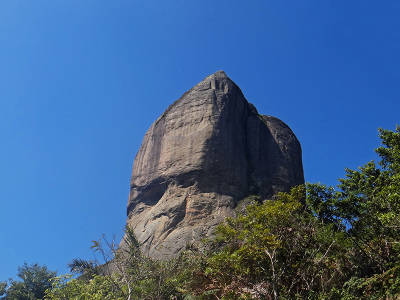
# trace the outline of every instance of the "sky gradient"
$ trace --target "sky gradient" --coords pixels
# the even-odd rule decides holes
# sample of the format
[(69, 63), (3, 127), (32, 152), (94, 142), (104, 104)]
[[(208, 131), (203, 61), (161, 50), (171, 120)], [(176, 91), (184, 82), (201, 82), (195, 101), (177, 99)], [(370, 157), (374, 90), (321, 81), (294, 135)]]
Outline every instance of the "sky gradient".
[(114, 234), (120, 238), (124, 227), (132, 164), (147, 128), (181, 95), (210, 74), (222, 69), (241, 88), (247, 100), (255, 105), (260, 113), (277, 117), (290, 126), (302, 145), (305, 181), (337, 185), (337, 178), (345, 176), (344, 167), (355, 168), (377, 157), (372, 150), (380, 146), (377, 127), (394, 130), (396, 124), (400, 124), (400, 1), (267, 1), (263, 0), (245, 1), (123, 0), (117, 1), (79, 0), (39, 1), (1, 0), (0, 5), (0, 193), (1, 208), (0, 227), (0, 281), (16, 275), (18, 265), (37, 262), (61, 274), (67, 272), (66, 264), (74, 258), (92, 259), (91, 241), (100, 239), (102, 233), (111, 239)]

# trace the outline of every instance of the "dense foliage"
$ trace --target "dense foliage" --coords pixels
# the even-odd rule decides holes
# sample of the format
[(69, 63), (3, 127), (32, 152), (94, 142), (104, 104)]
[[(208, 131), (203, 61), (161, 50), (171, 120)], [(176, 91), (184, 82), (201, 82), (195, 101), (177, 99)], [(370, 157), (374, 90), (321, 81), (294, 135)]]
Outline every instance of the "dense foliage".
[[(247, 207), (247, 215), (232, 219), (228, 219), (217, 227), (215, 244), (220, 243), (216, 250), (208, 255), (201, 269), (194, 272), (195, 294), (212, 299), (244, 299), (249, 298), (274, 299), (400, 299), (400, 246), (400, 127), (396, 126), (396, 132), (379, 129), (382, 146), (375, 150), (381, 159), (377, 165), (372, 161), (361, 167), (357, 171), (346, 169), (346, 177), (339, 180), (338, 190), (319, 184), (307, 184), (305, 194), (302, 187), (296, 187), (288, 194), (279, 194), (278, 199)], [(304, 196), (306, 205), (302, 205)]]
[(57, 272), (48, 270), (46, 266), (41, 266), (36, 263), (29, 265), (25, 262), (23, 266), (18, 268), (18, 272), (17, 275), (20, 280), (9, 279), (8, 282), (0, 282), (0, 299), (5, 300), (28, 300), (43, 299), (44, 296), (47, 289), (51, 288), (50, 280), (55, 277)]
[[(382, 146), (375, 150), (381, 160), (376, 164), (372, 161), (355, 170), (346, 169), (346, 177), (340, 180), (337, 189), (317, 183), (293, 188), (290, 193), (281, 193), (275, 199), (248, 206), (245, 214), (230, 218), (216, 227), (215, 239), (206, 241), (199, 245), (190, 245), (175, 259), (168, 261), (156, 261), (142, 254), (138, 242), (131, 229), (127, 228), (124, 246), (120, 247), (106, 239), (94, 242), (93, 249), (108, 262), (101, 266), (95, 262), (76, 259), (68, 263), (71, 272), (81, 276), (75, 279), (68, 275), (52, 278), (52, 287), (47, 290), (45, 299), (187, 299), (281, 299), (400, 299), (400, 126), (394, 131), (379, 129)], [(19, 285), (7, 288), (3, 282), (0, 286), (0, 293), (9, 293)], [(9, 299), (37, 299), (33, 298), (4, 298)]]

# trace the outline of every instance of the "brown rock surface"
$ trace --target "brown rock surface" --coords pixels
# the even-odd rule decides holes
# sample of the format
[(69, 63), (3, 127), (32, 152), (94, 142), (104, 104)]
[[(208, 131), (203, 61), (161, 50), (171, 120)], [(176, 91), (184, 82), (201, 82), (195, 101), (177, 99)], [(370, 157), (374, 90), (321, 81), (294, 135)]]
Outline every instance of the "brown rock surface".
[(132, 227), (143, 247), (144, 253), (156, 258), (168, 258), (176, 254), (189, 242), (198, 242), (201, 238), (211, 235), (214, 227), (228, 216), (235, 216), (234, 209), (239, 201), (249, 194), (255, 194), (264, 199), (269, 199), (281, 191), (287, 191), (293, 186), (304, 183), (300, 143), (287, 125), (275, 117), (259, 115), (254, 106), (247, 102), (238, 86), (225, 75), (224, 71), (219, 71), (203, 80), (171, 105), (152, 125), (146, 134), (134, 162), (127, 211), (128, 215), (127, 224)]

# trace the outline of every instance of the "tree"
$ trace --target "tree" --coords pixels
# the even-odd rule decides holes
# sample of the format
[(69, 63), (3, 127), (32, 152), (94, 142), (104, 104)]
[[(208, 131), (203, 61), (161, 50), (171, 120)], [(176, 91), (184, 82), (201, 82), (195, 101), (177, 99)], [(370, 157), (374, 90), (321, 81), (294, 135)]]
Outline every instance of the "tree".
[(103, 256), (107, 264), (100, 266), (95, 262), (77, 259), (68, 264), (72, 272), (84, 275), (82, 280), (70, 279), (67, 275), (53, 279), (53, 288), (47, 292), (49, 299), (189, 299), (309, 299), (339, 299), (343, 300), (364, 299), (400, 299), (400, 126), (394, 131), (379, 129), (383, 146), (375, 150), (381, 159), (376, 165), (373, 160), (356, 170), (346, 169), (346, 177), (339, 180), (338, 189), (320, 184), (309, 184), (293, 188), (290, 193), (280, 193), (275, 200), (269, 200), (247, 207), (247, 213), (236, 218), (227, 218), (225, 222), (217, 226), (215, 239), (199, 245), (191, 245), (175, 259), (168, 261), (156, 261), (142, 254), (139, 243), (131, 228), (126, 228), (125, 247), (120, 247), (106, 239), (95, 241), (92, 248)]
[(188, 279), (180, 275), (188, 269), (181, 266), (186, 262), (183, 258), (183, 254), (177, 258), (166, 261), (157, 261), (147, 256), (143, 255), (140, 249), (140, 245), (131, 228), (127, 227), (125, 230), (124, 247), (119, 247), (114, 238), (110, 243), (103, 234), (103, 239), (97, 241), (93, 241), (92, 249), (101, 255), (105, 264), (101, 265), (96, 261), (87, 261), (79, 258), (71, 261), (68, 265), (72, 273), (81, 275), (76, 279), (72, 279), (71, 275), (65, 275), (57, 277), (52, 280), (53, 285), (51, 290), (47, 291), (47, 299), (52, 299), (56, 300), (65, 299), (124, 299), (128, 300), (135, 299), (169, 299), (181, 294), (179, 287), (182, 282)]
[(346, 284), (347, 288), (346, 297), (351, 300), (350, 294), (357, 298), (379, 299), (383, 295), (400, 295), (400, 264), (399, 260), (400, 252), (400, 127), (396, 126), (396, 131), (386, 130), (379, 128), (379, 136), (383, 145), (375, 150), (380, 158), (378, 165), (371, 161), (355, 170), (346, 169), (346, 177), (339, 180), (338, 190), (319, 184), (307, 184), (307, 201), (310, 210), (324, 223), (334, 224), (335, 230), (344, 232), (354, 247), (349, 251), (354, 269), (353, 278)]
[(96, 252), (101, 254), (106, 262), (104, 269), (105, 273), (114, 278), (120, 283), (119, 290), (123, 291), (126, 299), (169, 299), (180, 293), (178, 289), (180, 277), (179, 276), (182, 264), (182, 255), (168, 261), (157, 261), (143, 254), (140, 248), (141, 245), (135, 235), (132, 228), (127, 226), (125, 229), (124, 246), (120, 247), (113, 241), (109, 243), (103, 235), (103, 241), (94, 241), (92, 248)]
[(208, 257), (203, 267), (196, 272), (193, 280), (194, 286), (200, 282), (202, 286), (196, 288), (205, 296), (207, 291), (212, 292), (221, 299), (248, 299), (245, 297), (263, 297), (267, 299), (294, 299), (298, 297), (306, 297), (315, 291), (329, 291), (334, 284), (338, 282), (340, 276), (331, 260), (341, 261), (345, 258), (343, 254), (345, 247), (341, 246), (345, 241), (343, 234), (334, 232), (331, 225), (322, 224), (312, 215), (306, 211), (302, 203), (305, 191), (304, 186), (299, 186), (292, 189), (290, 193), (280, 193), (275, 200), (267, 200), (263, 203), (247, 206), (247, 215), (240, 215), (236, 218), (227, 218), (225, 223), (217, 226), (215, 243), (220, 243), (220, 247), (212, 252)]
[(0, 282), (0, 296), (1, 298), (4, 294), (5, 296), (7, 286), (8, 286), (7, 282), (3, 281), (4, 282)]
[(125, 300), (127, 298), (123, 290), (119, 290), (116, 286), (120, 284), (117, 279), (106, 276), (93, 275), (92, 279), (87, 281), (73, 278), (69, 274), (56, 277), (52, 279), (52, 288), (47, 290), (45, 299), (62, 300), (78, 299), (83, 300)]
[(101, 271), (101, 267), (97, 262), (85, 260), (80, 258), (76, 258), (72, 260), (67, 264), (67, 268), (69, 268), (70, 272), (76, 275), (80, 275), (79, 279), (84, 280), (88, 280), (92, 279), (92, 277), (96, 275), (100, 275)]
[(4, 296), (0, 299), (9, 300), (28, 300), (43, 299), (45, 295), (45, 291), (51, 287), (50, 279), (54, 278), (58, 272), (48, 270), (46, 266), (41, 266), (36, 263), (29, 265), (25, 262), (22, 267), (18, 267), (18, 271), (17, 276), (22, 280), (18, 281), (9, 278), (9, 284), (8, 288), (5, 287), (3, 282), (2, 284), (3, 290), (3, 294)]

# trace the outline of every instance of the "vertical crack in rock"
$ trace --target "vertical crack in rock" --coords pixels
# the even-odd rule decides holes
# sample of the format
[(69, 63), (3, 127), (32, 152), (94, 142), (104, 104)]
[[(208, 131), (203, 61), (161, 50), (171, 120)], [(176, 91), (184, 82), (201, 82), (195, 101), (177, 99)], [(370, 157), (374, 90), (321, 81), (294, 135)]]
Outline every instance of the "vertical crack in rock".
[(291, 187), (304, 183), (300, 143), (289, 127), (279, 119), (269, 116), (259, 115), (256, 108), (246, 100), (238, 86), (221, 70), (207, 77), (172, 104), (166, 110), (152, 125), (147, 132), (134, 161), (131, 180), (131, 187), (127, 210), (127, 224), (133, 228), (146, 254), (158, 259), (167, 259), (173, 257), (189, 242), (198, 242), (203, 238), (212, 234), (214, 227), (228, 217), (236, 216), (234, 209), (239, 201), (250, 194), (256, 195), (264, 199), (270, 199), (281, 191), (288, 191)]

